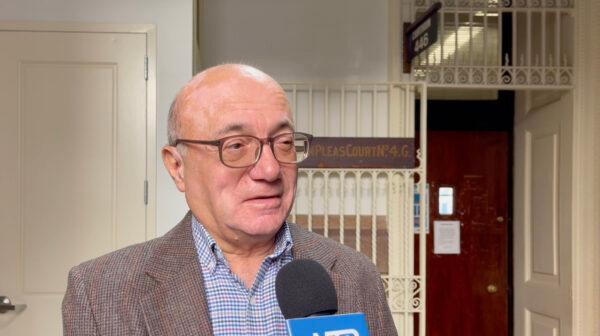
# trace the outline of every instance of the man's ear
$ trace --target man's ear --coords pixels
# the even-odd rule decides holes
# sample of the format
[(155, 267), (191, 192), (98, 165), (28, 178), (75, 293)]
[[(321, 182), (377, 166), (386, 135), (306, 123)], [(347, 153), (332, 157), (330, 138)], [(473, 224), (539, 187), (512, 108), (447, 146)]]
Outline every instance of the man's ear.
[(174, 146), (164, 146), (161, 151), (162, 155), (163, 163), (169, 174), (172, 178), (178, 190), (185, 193), (184, 172), (184, 167), (183, 158)]

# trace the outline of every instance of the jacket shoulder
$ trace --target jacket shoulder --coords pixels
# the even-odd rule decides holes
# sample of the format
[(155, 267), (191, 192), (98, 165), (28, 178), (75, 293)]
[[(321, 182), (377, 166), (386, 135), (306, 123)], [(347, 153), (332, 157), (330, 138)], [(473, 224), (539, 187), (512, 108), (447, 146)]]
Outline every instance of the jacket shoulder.
[(84, 262), (72, 268), (71, 272), (78, 274), (80, 278), (88, 280), (98, 278), (107, 280), (111, 279), (115, 280), (127, 275), (141, 271), (145, 262), (152, 253), (153, 249), (163, 237), (140, 243), (123, 248)]
[(289, 223), (293, 236), (294, 246), (300, 245), (297, 247), (302, 250), (302, 255), (308, 254), (310, 258), (319, 261), (324, 261), (325, 264), (330, 261), (335, 272), (345, 275), (355, 275), (366, 271), (372, 276), (380, 276), (373, 262), (364, 254), (339, 242), (299, 227), (298, 225)]
[[(123, 294), (143, 291), (148, 285), (152, 283), (152, 279), (146, 276), (146, 269), (156, 262), (168, 263), (172, 260), (165, 260), (166, 256), (184, 250), (183, 246), (192, 245), (191, 228), (187, 215), (181, 222), (163, 236), (117, 250), (80, 264), (72, 268), (69, 274), (71, 278), (78, 279), (88, 290), (90, 294), (107, 294), (105, 290)], [(170, 257), (180, 257), (176, 255)], [(91, 287), (95, 291), (90, 291)]]

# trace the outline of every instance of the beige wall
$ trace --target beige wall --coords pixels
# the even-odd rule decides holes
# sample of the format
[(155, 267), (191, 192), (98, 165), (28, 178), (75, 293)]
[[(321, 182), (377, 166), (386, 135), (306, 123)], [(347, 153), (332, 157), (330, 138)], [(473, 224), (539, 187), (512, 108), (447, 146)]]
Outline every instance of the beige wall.
[(370, 81), (383, 81), (387, 80), (388, 44), (388, 0), (312, 0), (292, 1), (270, 0), (201, 0), (202, 8), (199, 18), (202, 45), (200, 54), (204, 67), (226, 62), (243, 62), (258, 66), (281, 81), (313, 81), (317, 80)]

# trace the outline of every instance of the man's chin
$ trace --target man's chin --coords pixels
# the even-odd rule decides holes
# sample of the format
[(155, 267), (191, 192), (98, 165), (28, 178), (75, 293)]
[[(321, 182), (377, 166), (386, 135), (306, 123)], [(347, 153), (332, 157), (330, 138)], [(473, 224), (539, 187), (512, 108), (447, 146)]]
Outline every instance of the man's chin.
[(281, 215), (277, 216), (261, 216), (251, 217), (252, 219), (247, 222), (246, 229), (246, 234), (256, 237), (271, 237), (277, 234), (283, 224), (285, 220)]

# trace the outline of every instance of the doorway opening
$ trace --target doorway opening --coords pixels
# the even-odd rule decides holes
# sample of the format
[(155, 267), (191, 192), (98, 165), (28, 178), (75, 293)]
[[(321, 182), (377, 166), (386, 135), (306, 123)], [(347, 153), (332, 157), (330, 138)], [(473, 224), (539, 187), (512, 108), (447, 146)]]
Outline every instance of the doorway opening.
[[(512, 209), (512, 174), (514, 107), (514, 91), (499, 91), (495, 100), (428, 100), (427, 184), (429, 204), (427, 246), (426, 334), (431, 336), (512, 335), (513, 326)], [(419, 103), (416, 112), (418, 121)], [(420, 243), (415, 238), (415, 247)]]

